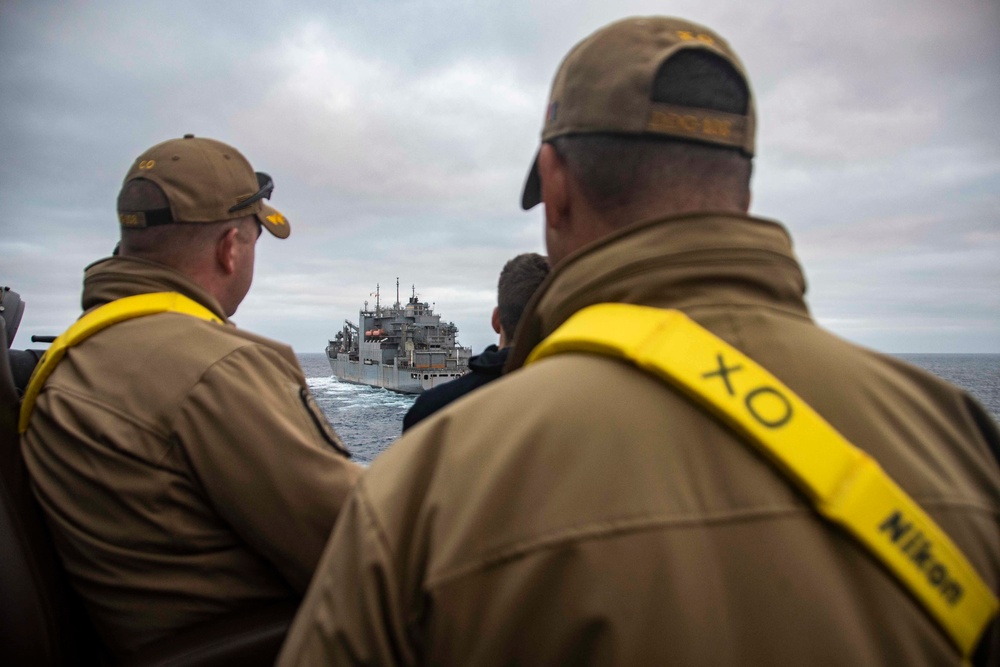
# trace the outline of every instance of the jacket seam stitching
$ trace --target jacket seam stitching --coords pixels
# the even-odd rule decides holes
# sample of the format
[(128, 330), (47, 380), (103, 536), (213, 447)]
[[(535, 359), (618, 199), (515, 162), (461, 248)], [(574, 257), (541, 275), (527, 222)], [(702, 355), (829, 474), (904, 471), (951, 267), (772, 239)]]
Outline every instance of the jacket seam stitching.
[(363, 478), (358, 480), (355, 491), (358, 500), (375, 529), (377, 535), (379, 540), (382, 544), (390, 558), (395, 559), (395, 553), (388, 539), (387, 532), (380, 522), (374, 507), (367, 493), (366, 485)]
[[(690, 527), (701, 525), (716, 525), (764, 519), (780, 519), (802, 514), (813, 514), (813, 510), (806, 506), (773, 506), (742, 510), (683, 516), (669, 516), (657, 515), (615, 519), (561, 529), (541, 536), (537, 536), (496, 549), (468, 564), (453, 567), (428, 578), (426, 584), (428, 588), (439, 586), (472, 573), (530, 553), (585, 538), (590, 539), (600, 539), (621, 534), (671, 526)], [(943, 510), (964, 509), (1000, 516), (1000, 508), (987, 507), (966, 499), (934, 498), (936, 499), (913, 498), (924, 508), (934, 508)]]
[(138, 420), (132, 415), (120, 410), (115, 406), (109, 403), (95, 399), (92, 395), (81, 392), (71, 387), (58, 383), (47, 382), (44, 388), (44, 392), (61, 393), (71, 396), (83, 402), (112, 414), (150, 434), (159, 435), (158, 431), (154, 426), (142, 420)]
[[(377, 539), (385, 551), (387, 558), (385, 564), (389, 581), (400, 581), (396, 565), (396, 554), (393, 549), (386, 530), (380, 521), (374, 505), (368, 495), (364, 476), (356, 484), (353, 494), (374, 531)], [(404, 620), (404, 626), (411, 627), (416, 623), (416, 612), (410, 612)], [(405, 608), (411, 608), (408, 603)]]
[(148, 434), (163, 444), (162, 451), (159, 456), (152, 458), (146, 458), (137, 455), (126, 449), (114, 447), (115, 452), (131, 460), (160, 471), (178, 475), (178, 470), (160, 464), (178, 444), (170, 433), (165, 434), (155, 427), (137, 419), (133, 416), (120, 410), (105, 402), (96, 400), (91, 396), (62, 385), (46, 383), (46, 390), (69, 395), (82, 402), (111, 414), (137, 429)]

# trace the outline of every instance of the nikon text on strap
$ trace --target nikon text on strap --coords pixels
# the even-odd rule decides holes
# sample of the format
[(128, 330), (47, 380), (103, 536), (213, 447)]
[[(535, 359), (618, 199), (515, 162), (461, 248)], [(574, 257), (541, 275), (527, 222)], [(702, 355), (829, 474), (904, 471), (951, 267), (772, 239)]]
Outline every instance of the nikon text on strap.
[[(626, 360), (667, 382), (736, 431), (759, 450), (809, 498), (817, 512), (850, 533), (892, 572), (935, 619), (967, 660), (983, 631), (998, 609), (997, 599), (959, 549), (936, 523), (889, 477), (872, 458), (845, 439), (814, 410), (761, 366), (678, 311), (623, 304), (606, 303), (580, 310), (534, 349), (526, 363), (564, 352), (588, 352)], [(741, 386), (737, 392), (727, 373), (740, 370)], [(914, 557), (918, 537), (920, 558)]]
[(85, 314), (56, 339), (45, 353), (33, 373), (23, 398), (19, 421), (19, 431), (23, 434), (27, 429), (35, 400), (48, 377), (70, 348), (111, 325), (130, 319), (165, 312), (181, 313), (221, 324), (222, 320), (208, 309), (189, 298), (175, 292), (161, 292), (131, 296), (112, 301)]

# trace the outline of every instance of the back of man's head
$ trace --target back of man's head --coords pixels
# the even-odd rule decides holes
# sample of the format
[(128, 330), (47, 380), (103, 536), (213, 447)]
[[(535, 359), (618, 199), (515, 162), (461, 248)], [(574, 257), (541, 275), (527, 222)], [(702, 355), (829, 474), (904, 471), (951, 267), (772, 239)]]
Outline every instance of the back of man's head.
[[(122, 227), (118, 255), (145, 259), (169, 266), (187, 274), (193, 272), (197, 266), (213, 253), (215, 241), (229, 229), (237, 227), (242, 235), (250, 234), (254, 219), (249, 215), (237, 219), (199, 223), (182, 222), (144, 227)], [(150, 180), (134, 179), (125, 183), (118, 197), (118, 211), (145, 212), (169, 209), (169, 204), (161, 188)]]
[(136, 256), (166, 264), (182, 270), (202, 252), (209, 251), (213, 240), (230, 228), (238, 227), (242, 234), (250, 234), (254, 219), (277, 238), (286, 238), (290, 231), (288, 221), (276, 210), (264, 203), (273, 189), (273, 183), (267, 174), (254, 172), (246, 158), (232, 146), (210, 139), (186, 135), (181, 139), (168, 140), (150, 148), (136, 159), (125, 178), (116, 204), (122, 231), (120, 253), (124, 256)]
[(512, 341), (516, 328), (527, 305), (534, 293), (550, 272), (547, 258), (536, 253), (526, 253), (516, 256), (507, 262), (500, 273), (498, 284), (498, 311), (500, 323), (506, 342)]
[[(723, 39), (703, 26), (670, 17), (627, 18), (598, 31), (570, 50), (555, 77), (542, 138), (556, 149), (591, 206), (619, 224), (628, 224), (645, 215), (710, 210), (746, 212), (749, 204), (749, 183), (754, 145), (755, 114), (752, 96), (741, 62)], [(528, 209), (539, 202), (542, 194), (536, 165), (532, 167), (524, 189), (521, 206)]]

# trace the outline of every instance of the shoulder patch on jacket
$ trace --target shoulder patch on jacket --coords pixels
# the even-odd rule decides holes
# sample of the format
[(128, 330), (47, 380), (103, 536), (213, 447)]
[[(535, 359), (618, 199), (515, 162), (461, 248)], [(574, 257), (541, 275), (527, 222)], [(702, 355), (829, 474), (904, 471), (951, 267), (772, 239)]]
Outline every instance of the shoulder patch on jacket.
[(350, 459), (351, 454), (328, 421), (312, 395), (307, 388), (303, 387), (299, 391), (302, 402), (318, 429), (323, 438), (339, 453)]

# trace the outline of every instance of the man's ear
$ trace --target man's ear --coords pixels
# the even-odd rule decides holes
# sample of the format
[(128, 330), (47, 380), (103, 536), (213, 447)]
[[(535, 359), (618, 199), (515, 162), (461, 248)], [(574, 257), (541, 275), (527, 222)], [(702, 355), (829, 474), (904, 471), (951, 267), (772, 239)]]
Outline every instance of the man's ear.
[(492, 314), (491, 323), (494, 330), (497, 334), (501, 334), (501, 325), (499, 315), (499, 307), (494, 307)]
[(541, 196), (544, 208), (546, 225), (558, 229), (564, 226), (568, 221), (568, 216), (570, 205), (568, 175), (568, 168), (563, 159), (551, 144), (543, 143), (540, 149), (538, 157), (538, 169), (541, 185)]
[(216, 246), (216, 258), (219, 266), (226, 275), (230, 275), (234, 273), (236, 268), (238, 249), (238, 238), (239, 230), (236, 226), (227, 230), (219, 239)]

